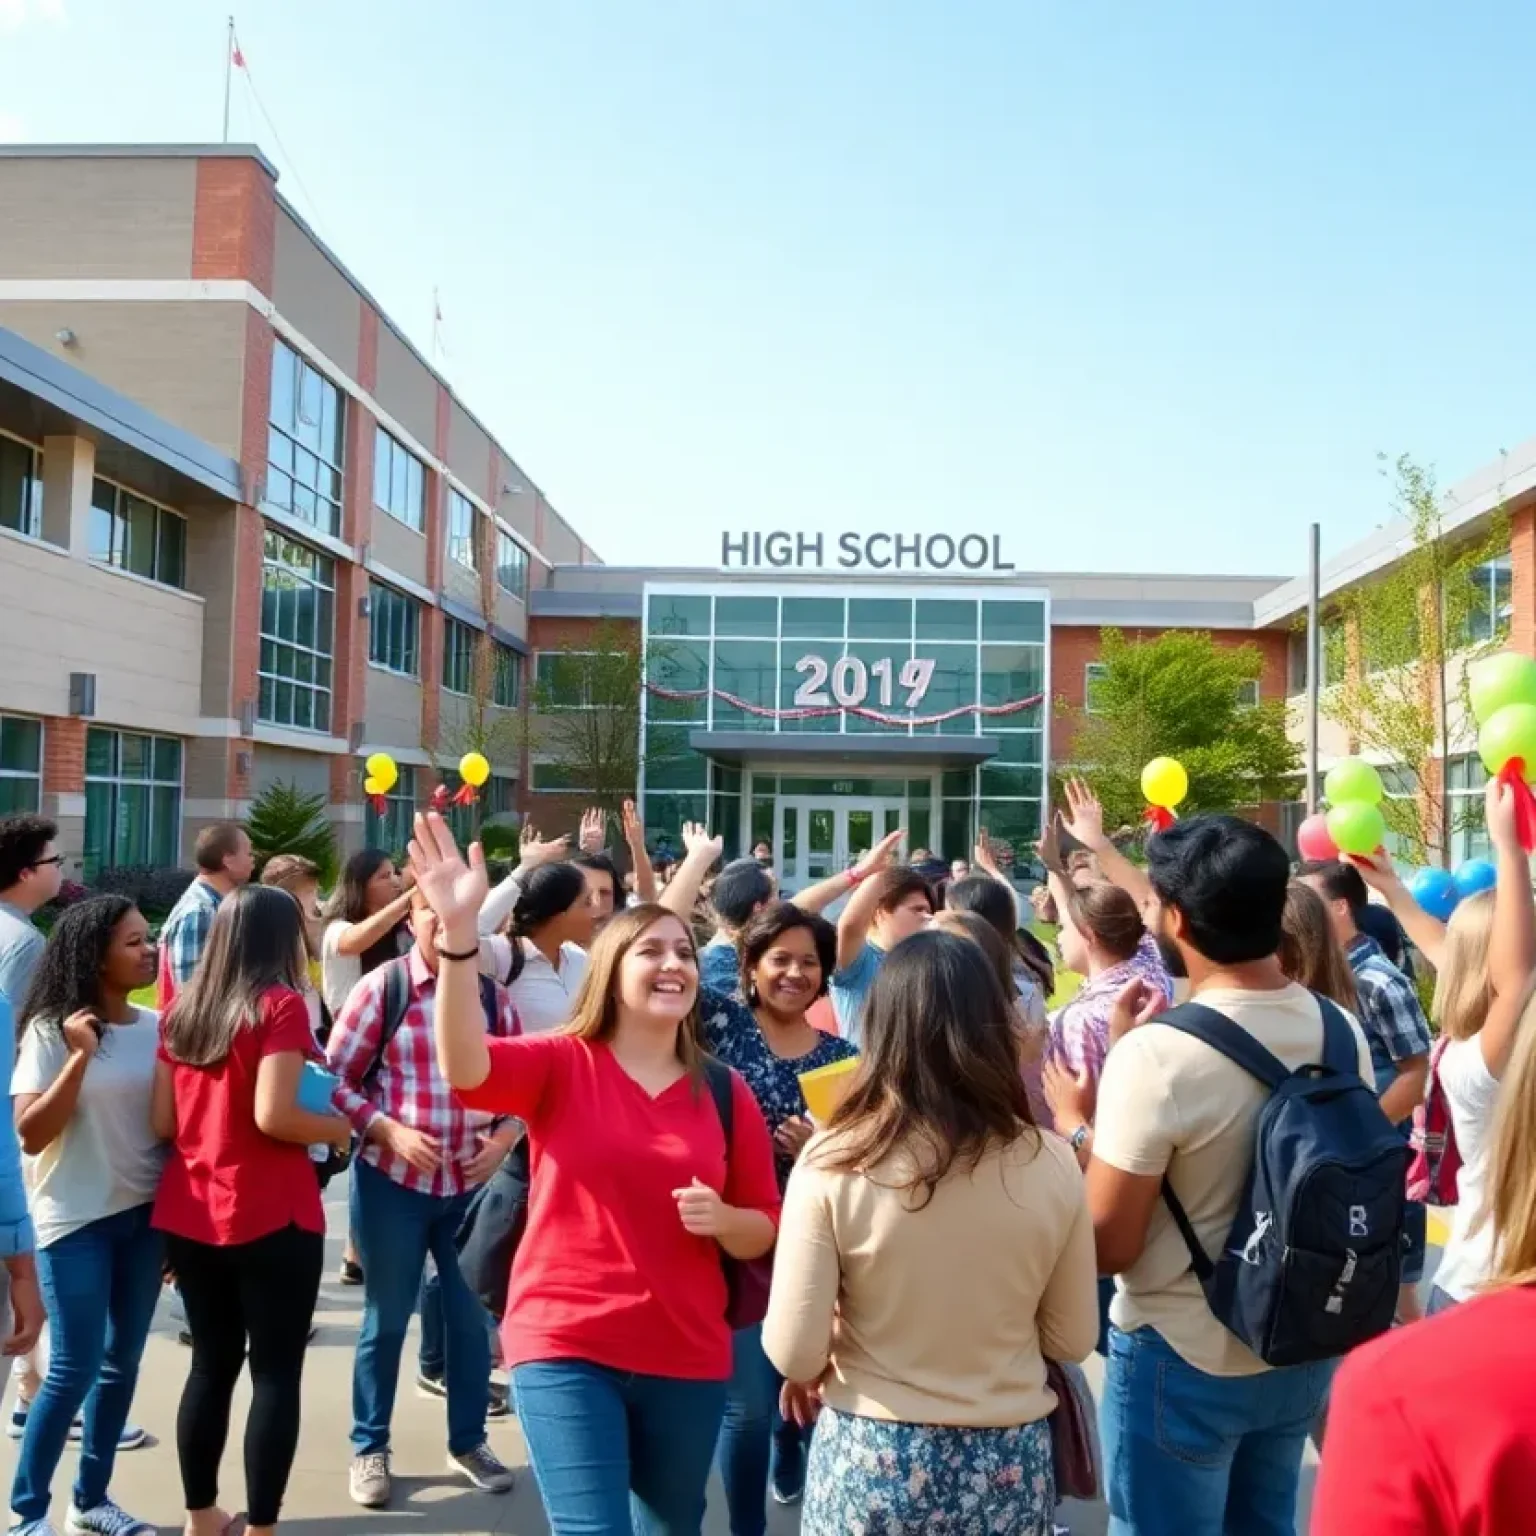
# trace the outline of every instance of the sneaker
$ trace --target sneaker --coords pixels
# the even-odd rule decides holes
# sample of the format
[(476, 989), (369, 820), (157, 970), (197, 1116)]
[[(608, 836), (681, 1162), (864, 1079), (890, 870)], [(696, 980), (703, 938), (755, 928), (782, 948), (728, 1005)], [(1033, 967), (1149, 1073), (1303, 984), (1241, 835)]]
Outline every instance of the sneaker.
[(344, 1258), (340, 1264), (339, 1283), (344, 1286), (354, 1287), (364, 1285), (364, 1273), (360, 1265), (354, 1261)]
[(772, 1472), (770, 1481), (772, 1497), (777, 1504), (787, 1506), (798, 1504), (803, 1496), (805, 1476), (805, 1462), (803, 1442), (799, 1433), (776, 1436)]
[(514, 1473), (499, 1460), (485, 1442), (478, 1447), (462, 1456), (449, 1455), (447, 1462), (449, 1470), (459, 1472), (476, 1488), (482, 1491), (500, 1494), (509, 1492), (514, 1484)]
[(350, 1470), (349, 1489), (352, 1500), (364, 1508), (382, 1508), (388, 1505), (391, 1495), (390, 1453), (386, 1451), (366, 1454), (354, 1458)]
[(6, 1436), (13, 1440), (19, 1440), (23, 1438), (31, 1404), (17, 1397), (6, 1424)]
[[(505, 1418), (510, 1414), (509, 1389), (505, 1384), (491, 1381), (488, 1385), (487, 1419), (495, 1420)], [(419, 1372), (415, 1382), (420, 1396), (446, 1400), (447, 1390), (445, 1377), (432, 1375), (426, 1372)]]
[(135, 1518), (108, 1499), (89, 1511), (80, 1511), (71, 1506), (65, 1520), (65, 1536), (158, 1536), (158, 1527)]
[[(31, 1404), (18, 1399), (14, 1405), (6, 1427), (6, 1435), (15, 1441), (23, 1438)], [(119, 1437), (118, 1451), (131, 1451), (142, 1447), (149, 1437), (146, 1430), (130, 1423), (125, 1425)], [(77, 1444), (81, 1441), (83, 1433), (83, 1419), (78, 1414), (70, 1425), (67, 1438), (70, 1443)]]
[(37, 1519), (10, 1527), (7, 1536), (56, 1536), (56, 1532), (47, 1519)]

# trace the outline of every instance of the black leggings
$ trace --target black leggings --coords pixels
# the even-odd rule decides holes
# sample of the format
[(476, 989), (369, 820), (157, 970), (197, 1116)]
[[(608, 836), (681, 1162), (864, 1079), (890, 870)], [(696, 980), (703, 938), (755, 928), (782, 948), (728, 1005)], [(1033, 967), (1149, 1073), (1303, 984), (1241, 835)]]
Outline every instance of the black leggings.
[(177, 1417), (177, 1444), (187, 1511), (207, 1510), (218, 1503), (217, 1477), (228, 1434), (231, 1399), (249, 1347), (253, 1394), (244, 1440), (248, 1522), (255, 1527), (276, 1524), (299, 1438), (302, 1369), (323, 1266), (323, 1236), (291, 1226), (253, 1242), (220, 1248), (173, 1236), (167, 1238), (167, 1258), (179, 1280), (192, 1340), (192, 1363)]

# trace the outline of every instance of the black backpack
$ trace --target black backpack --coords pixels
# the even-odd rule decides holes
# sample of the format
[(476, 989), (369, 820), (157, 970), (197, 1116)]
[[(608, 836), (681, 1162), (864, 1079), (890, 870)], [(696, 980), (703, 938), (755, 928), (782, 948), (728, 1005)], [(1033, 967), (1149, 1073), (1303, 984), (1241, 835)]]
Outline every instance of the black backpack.
[[(361, 1088), (367, 1089), (381, 1069), (390, 1044), (403, 1022), (410, 1000), (410, 979), (407, 958), (401, 957), (387, 962), (383, 967), (383, 996), (380, 1038), (372, 1060), (358, 1083)], [(499, 1020), (499, 1002), (496, 982), (482, 974), (478, 977), (482, 1007), (486, 1018), (488, 1033), (494, 1033)]]
[(1256, 1125), (1254, 1158), (1237, 1215), (1222, 1252), (1214, 1262), (1206, 1255), (1166, 1175), (1162, 1191), (1213, 1314), (1269, 1366), (1281, 1367), (1336, 1358), (1391, 1327), (1400, 1283), (1408, 1147), (1381, 1110), (1373, 1087), (1360, 1077), (1357, 1041), (1344, 1015), (1332, 1002), (1319, 997), (1324, 1029), (1323, 1063), (1291, 1071), (1244, 1029), (1215, 1010), (1192, 1002), (1155, 1020), (1199, 1039), (1257, 1078), (1271, 1091)]

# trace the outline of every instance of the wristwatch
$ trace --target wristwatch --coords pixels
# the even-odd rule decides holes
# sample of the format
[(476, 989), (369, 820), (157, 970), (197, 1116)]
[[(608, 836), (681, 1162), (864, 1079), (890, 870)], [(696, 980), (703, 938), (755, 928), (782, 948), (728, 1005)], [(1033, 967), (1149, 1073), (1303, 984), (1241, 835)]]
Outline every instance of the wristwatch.
[(1085, 1122), (1077, 1127), (1068, 1138), (1069, 1145), (1075, 1153), (1080, 1152), (1091, 1134), (1091, 1127)]

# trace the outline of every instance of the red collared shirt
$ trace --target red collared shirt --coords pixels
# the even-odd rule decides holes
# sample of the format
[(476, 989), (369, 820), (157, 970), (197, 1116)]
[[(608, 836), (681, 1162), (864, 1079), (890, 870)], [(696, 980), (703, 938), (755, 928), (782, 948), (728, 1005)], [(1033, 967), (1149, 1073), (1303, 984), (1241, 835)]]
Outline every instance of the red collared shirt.
[[(353, 989), (331, 1032), (327, 1052), (330, 1068), (342, 1080), (334, 1101), (362, 1136), (379, 1115), (439, 1139), (442, 1160), (434, 1174), (422, 1173), (375, 1142), (365, 1141), (360, 1157), (402, 1186), (419, 1193), (443, 1197), (459, 1194), (466, 1188), (464, 1165), (481, 1150), (479, 1137), (493, 1117), (465, 1109), (438, 1070), (434, 1033), (435, 978), (416, 947), (404, 959), (410, 982), (407, 1009), (377, 1071), (366, 1085), (362, 1082), (376, 1056), (382, 1029), (386, 966), (367, 974)], [(497, 1037), (511, 1037), (519, 1033), (516, 1015), (506, 991), (497, 985)]]

